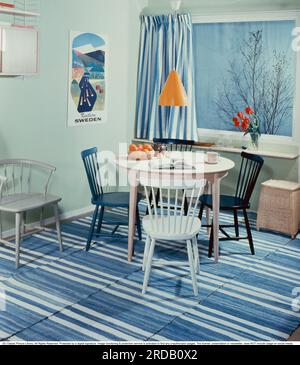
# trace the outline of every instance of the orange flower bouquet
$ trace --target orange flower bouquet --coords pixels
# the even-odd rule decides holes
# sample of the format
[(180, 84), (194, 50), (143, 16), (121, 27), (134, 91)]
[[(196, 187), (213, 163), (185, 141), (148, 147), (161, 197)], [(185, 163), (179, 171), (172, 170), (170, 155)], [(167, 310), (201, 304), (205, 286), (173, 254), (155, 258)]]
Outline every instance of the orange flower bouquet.
[(250, 134), (253, 146), (257, 149), (258, 147), (258, 143), (260, 135), (261, 136), (259, 119), (258, 118), (251, 107), (248, 106), (245, 110), (244, 112), (238, 112), (236, 116), (232, 119), (232, 123), (233, 122), (235, 127), (240, 129), (244, 134), (245, 135)]

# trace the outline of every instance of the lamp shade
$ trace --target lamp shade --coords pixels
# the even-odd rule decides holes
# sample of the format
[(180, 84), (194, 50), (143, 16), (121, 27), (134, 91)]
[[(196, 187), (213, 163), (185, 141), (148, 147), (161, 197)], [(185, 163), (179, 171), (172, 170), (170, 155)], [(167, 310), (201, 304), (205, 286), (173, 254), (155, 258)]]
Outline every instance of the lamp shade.
[(179, 75), (177, 71), (173, 70), (172, 70), (169, 75), (161, 94), (159, 98), (159, 105), (162, 106), (187, 106), (188, 104), (188, 98), (186, 92)]

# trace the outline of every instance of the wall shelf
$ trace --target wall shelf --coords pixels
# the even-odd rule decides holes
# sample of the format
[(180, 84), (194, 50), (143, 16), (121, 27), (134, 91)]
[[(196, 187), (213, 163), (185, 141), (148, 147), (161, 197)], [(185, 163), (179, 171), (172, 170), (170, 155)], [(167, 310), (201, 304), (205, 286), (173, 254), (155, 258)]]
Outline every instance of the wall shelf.
[(39, 13), (29, 12), (20, 10), (13, 8), (0, 8), (0, 14), (4, 14), (16, 16), (33, 17), (39, 17), (40, 15)]

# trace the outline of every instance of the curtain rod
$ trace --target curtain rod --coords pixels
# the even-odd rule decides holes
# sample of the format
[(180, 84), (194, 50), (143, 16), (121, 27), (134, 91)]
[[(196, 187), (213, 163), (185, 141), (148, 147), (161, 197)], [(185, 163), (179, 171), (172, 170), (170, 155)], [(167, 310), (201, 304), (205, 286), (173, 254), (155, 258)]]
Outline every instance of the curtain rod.
[(161, 10), (153, 11), (153, 9), (152, 9), (148, 11), (148, 10), (143, 9), (140, 14), (140, 16), (161, 16), (178, 15), (186, 15), (192, 13), (190, 12), (185, 10), (175, 11), (165, 10)]
[[(142, 11), (140, 15), (156, 16), (163, 15), (186, 15), (187, 11), (182, 8), (182, 0), (171, 0), (170, 3), (170, 8), (163, 8), (155, 10), (153, 9), (149, 9), (149, 7), (145, 7)], [(149, 14), (148, 12), (149, 10)], [(157, 15), (156, 13), (157, 11)]]

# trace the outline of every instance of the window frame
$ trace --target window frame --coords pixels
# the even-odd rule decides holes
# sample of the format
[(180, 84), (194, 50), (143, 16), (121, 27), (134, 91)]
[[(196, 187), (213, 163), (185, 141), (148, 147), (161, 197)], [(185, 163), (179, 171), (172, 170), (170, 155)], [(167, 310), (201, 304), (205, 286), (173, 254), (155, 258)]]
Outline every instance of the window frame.
[[(281, 11), (243, 12), (201, 15), (196, 13), (192, 14), (192, 20), (193, 24), (238, 22), (265, 21), (292, 20), (296, 22), (296, 27), (300, 27), (300, 10), (289, 10), (287, 11)], [(300, 50), (296, 54), (295, 86), (294, 104), (293, 109), (292, 136), (283, 136), (262, 134), (261, 138), (262, 141), (274, 143), (289, 143), (293, 142), (300, 143)], [(234, 137), (234, 139), (242, 139), (244, 133), (242, 132), (212, 129), (198, 128), (199, 137), (210, 137), (219, 138), (223, 136)]]

